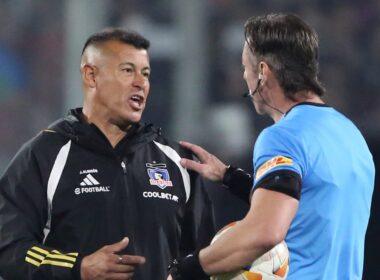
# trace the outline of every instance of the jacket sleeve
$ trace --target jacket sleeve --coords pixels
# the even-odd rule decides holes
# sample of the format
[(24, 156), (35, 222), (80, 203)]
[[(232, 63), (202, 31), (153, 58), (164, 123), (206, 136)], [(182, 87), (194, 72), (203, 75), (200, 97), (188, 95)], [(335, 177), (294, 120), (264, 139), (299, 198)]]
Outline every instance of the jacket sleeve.
[(39, 165), (30, 145), (26, 145), (15, 157), (0, 180), (0, 274), (5, 280), (16, 279), (80, 279), (80, 269), (81, 256), (76, 252), (63, 252), (57, 249), (48, 247), (43, 245), (44, 233), (43, 234), (47, 219), (48, 211), (46, 188), (46, 183), (44, 183), (42, 172), (50, 172), (50, 170), (41, 170)]
[(180, 248), (180, 255), (183, 257), (197, 249), (201, 249), (209, 245), (216, 231), (216, 227), (213, 204), (205, 187), (203, 179), (194, 172), (189, 172), (191, 181), (191, 194), (186, 206), (185, 211), (184, 219), (181, 225), (181, 230), (182, 234)]

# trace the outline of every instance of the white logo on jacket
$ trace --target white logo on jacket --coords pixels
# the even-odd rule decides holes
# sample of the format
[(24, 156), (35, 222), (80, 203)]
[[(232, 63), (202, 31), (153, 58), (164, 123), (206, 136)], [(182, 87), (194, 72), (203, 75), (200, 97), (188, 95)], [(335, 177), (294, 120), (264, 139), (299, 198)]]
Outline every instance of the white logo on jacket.
[(98, 170), (95, 168), (91, 169), (82, 170), (78, 173), (80, 174), (84, 174), (93, 173), (98, 173)]
[(156, 198), (161, 199), (170, 200), (174, 201), (178, 203), (179, 201), (179, 200), (178, 196), (168, 193), (152, 191), (147, 191), (143, 192), (143, 197), (148, 198)]
[(80, 174), (87, 174), (83, 179), (81, 183), (80, 184), (81, 187), (75, 188), (74, 193), (77, 195), (85, 193), (93, 193), (106, 192), (110, 192), (110, 186), (100, 186), (100, 183), (96, 180), (94, 176), (89, 173), (95, 173), (99, 172), (95, 169), (90, 169), (92, 170), (85, 170), (80, 172)]
[(80, 184), (82, 186), (86, 186), (99, 185), (99, 183), (91, 174), (87, 174), (86, 176)]

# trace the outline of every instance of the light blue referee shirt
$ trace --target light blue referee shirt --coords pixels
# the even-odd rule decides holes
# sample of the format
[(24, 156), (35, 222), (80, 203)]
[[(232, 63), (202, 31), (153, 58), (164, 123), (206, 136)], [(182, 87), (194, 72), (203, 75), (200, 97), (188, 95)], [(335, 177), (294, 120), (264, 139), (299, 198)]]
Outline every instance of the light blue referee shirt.
[(355, 125), (343, 115), (332, 108), (322, 104), (306, 103), (301, 103), (292, 108), (280, 121), (264, 130), (257, 139), (254, 150), (254, 187), (258, 185), (259, 181), (272, 172), (286, 169), (298, 173), (302, 181), (302, 185), (299, 208), (286, 236), (286, 240), (290, 253), (290, 270), (287, 280), (333, 280), (362, 279), (365, 235), (370, 214), (371, 201), (374, 185), (375, 168), (372, 156), (362, 135)]

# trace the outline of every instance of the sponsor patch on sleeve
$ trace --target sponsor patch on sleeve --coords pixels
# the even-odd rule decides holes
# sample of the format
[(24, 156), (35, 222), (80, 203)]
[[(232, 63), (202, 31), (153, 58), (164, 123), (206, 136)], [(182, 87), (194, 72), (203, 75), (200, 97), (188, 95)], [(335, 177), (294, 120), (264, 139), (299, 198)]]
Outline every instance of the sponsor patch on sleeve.
[(270, 170), (278, 166), (285, 165), (291, 165), (293, 164), (293, 160), (290, 158), (289, 158), (282, 156), (277, 156), (270, 159), (261, 165), (258, 169), (256, 173), (255, 180), (256, 180), (264, 174)]

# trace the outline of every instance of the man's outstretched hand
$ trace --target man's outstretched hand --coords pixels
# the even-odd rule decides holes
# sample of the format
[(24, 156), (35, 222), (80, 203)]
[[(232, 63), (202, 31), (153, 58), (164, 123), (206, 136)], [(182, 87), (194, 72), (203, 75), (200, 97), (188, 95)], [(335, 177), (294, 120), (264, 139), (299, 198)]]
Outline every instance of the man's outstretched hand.
[(186, 168), (194, 171), (198, 173), (203, 177), (215, 182), (222, 182), (225, 173), (228, 167), (218, 158), (201, 147), (195, 144), (190, 143), (185, 141), (180, 141), (181, 146), (188, 149), (194, 153), (200, 161), (200, 162), (188, 159), (182, 158), (180, 162), (182, 166)]

